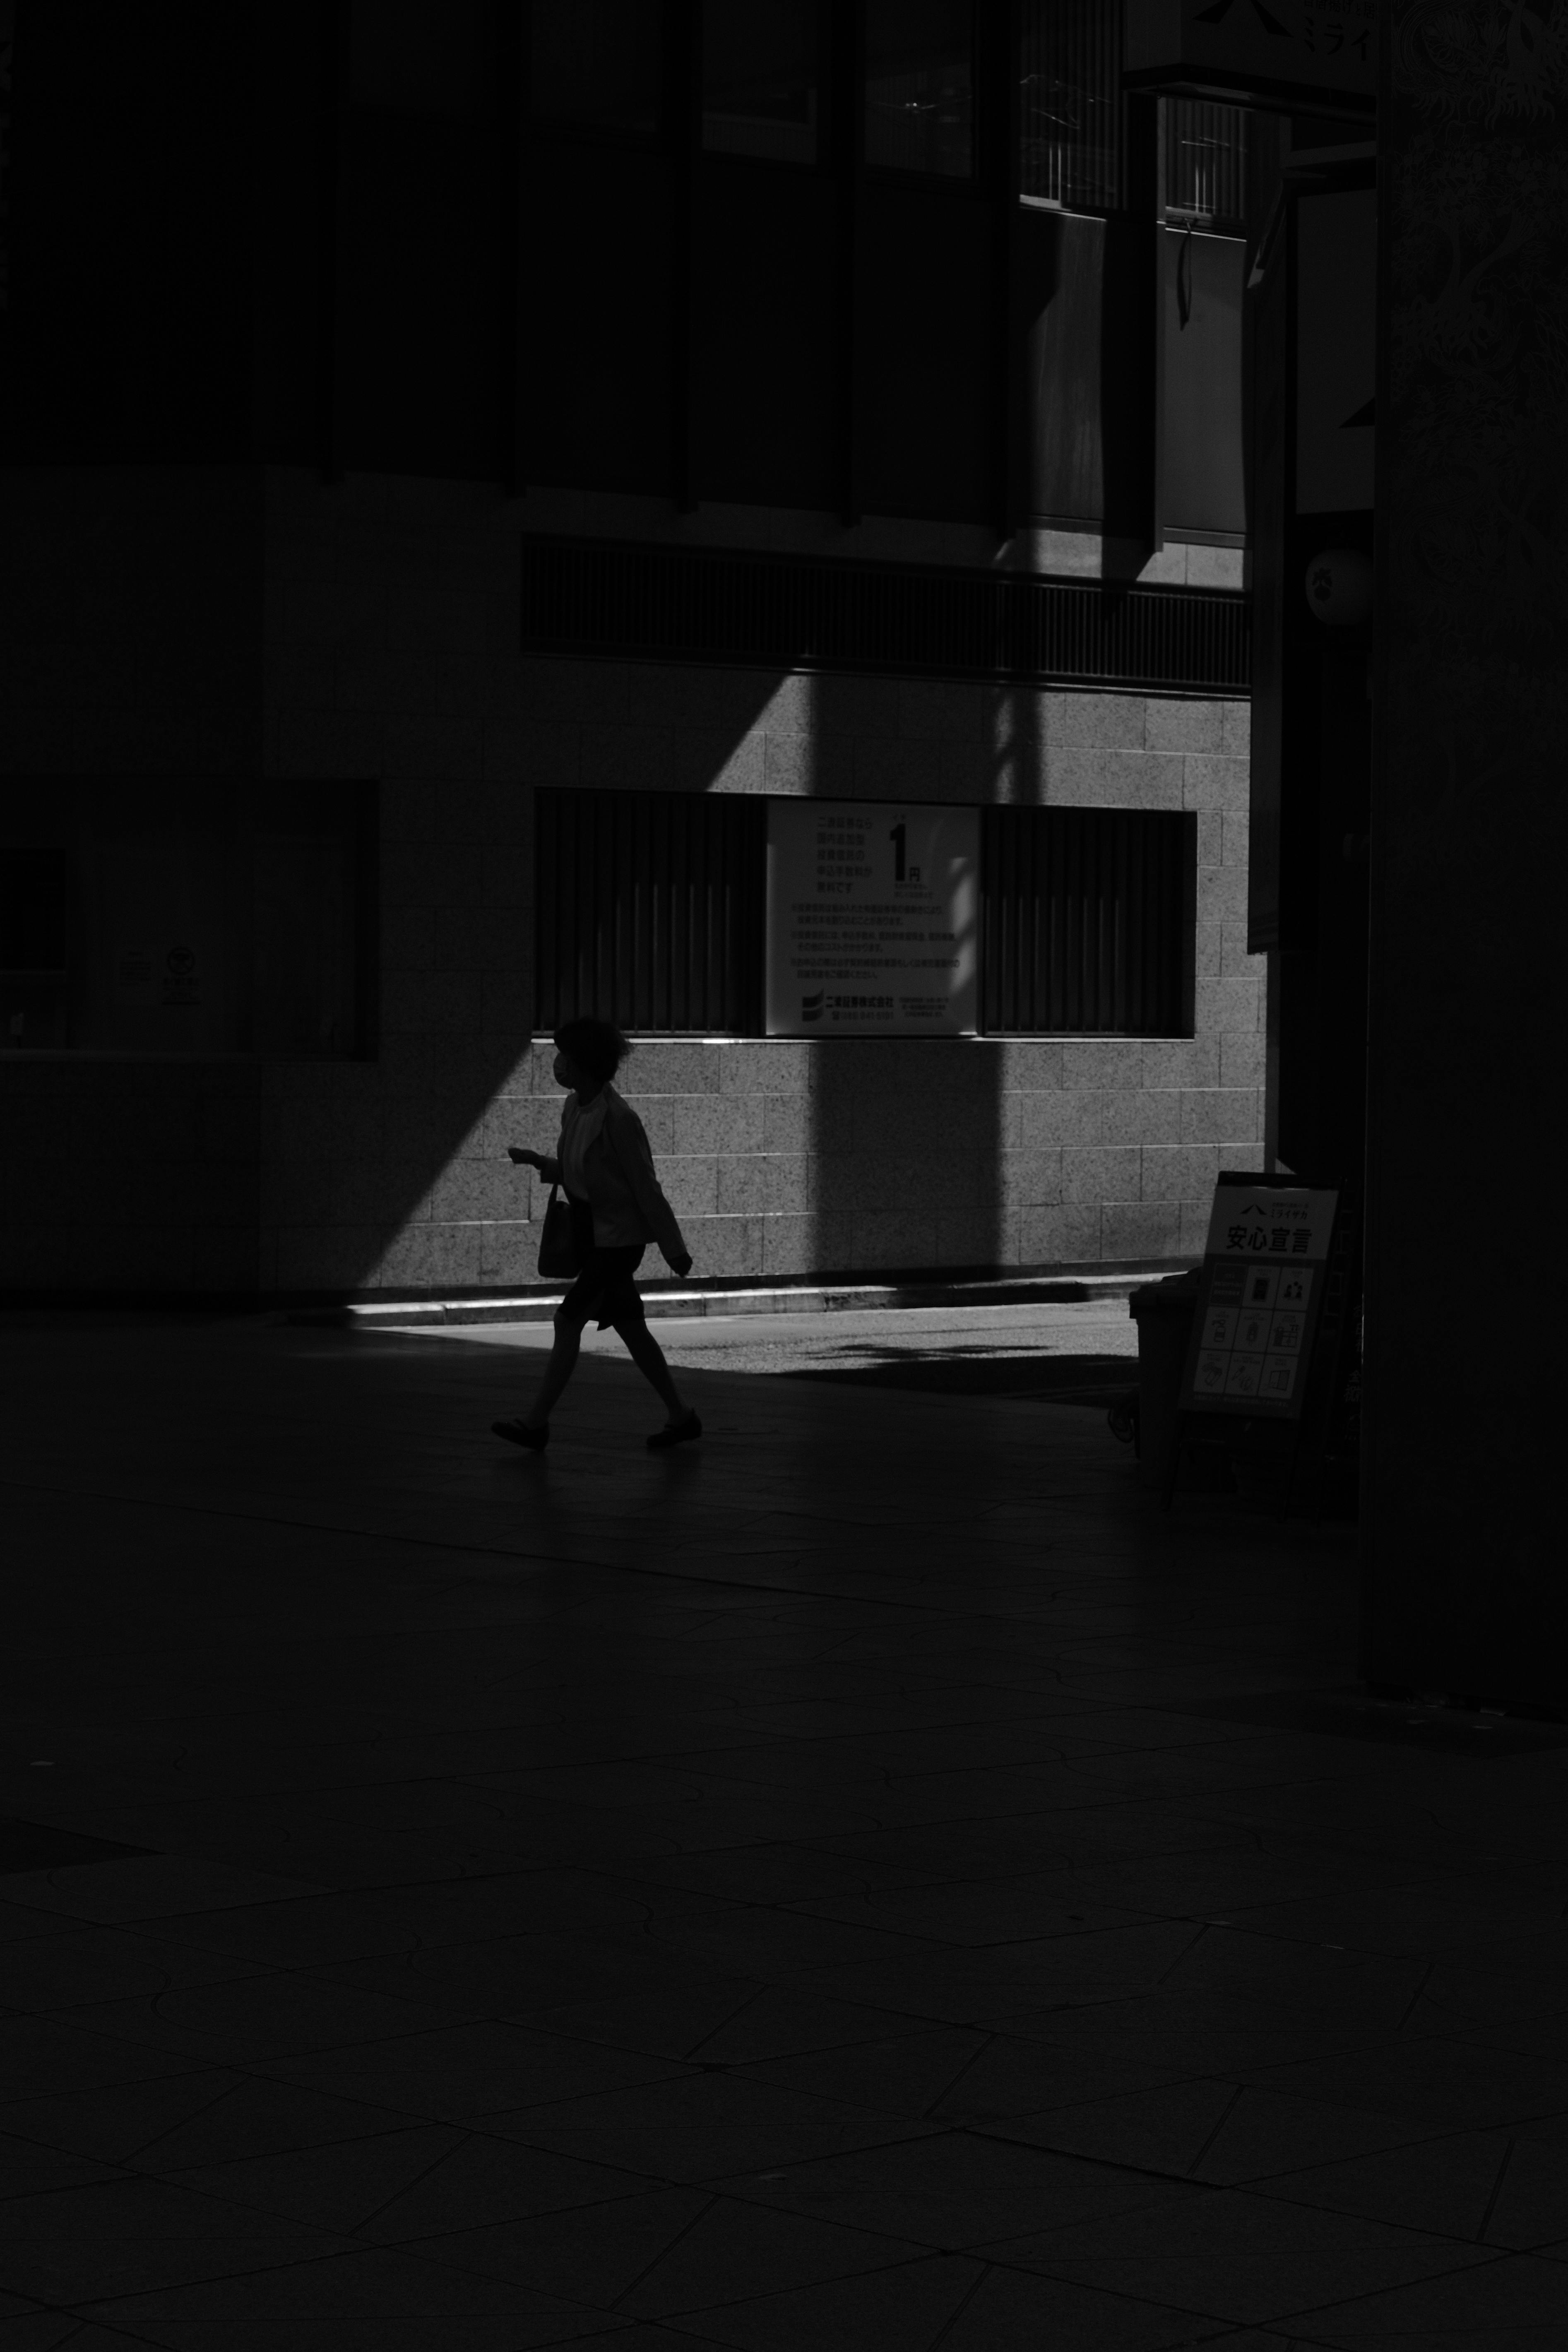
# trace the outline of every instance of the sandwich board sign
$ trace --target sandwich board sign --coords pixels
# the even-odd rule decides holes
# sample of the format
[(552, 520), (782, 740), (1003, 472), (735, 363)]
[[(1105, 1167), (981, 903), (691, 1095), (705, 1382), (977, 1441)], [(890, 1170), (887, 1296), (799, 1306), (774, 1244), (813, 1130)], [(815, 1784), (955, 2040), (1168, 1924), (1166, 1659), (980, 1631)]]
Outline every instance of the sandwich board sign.
[(1330, 1253), (1339, 1192), (1248, 1176), (1220, 1180), (1215, 1195), (1180, 1401), (1181, 1411), (1300, 1421), (1312, 1356), (1325, 1308)]

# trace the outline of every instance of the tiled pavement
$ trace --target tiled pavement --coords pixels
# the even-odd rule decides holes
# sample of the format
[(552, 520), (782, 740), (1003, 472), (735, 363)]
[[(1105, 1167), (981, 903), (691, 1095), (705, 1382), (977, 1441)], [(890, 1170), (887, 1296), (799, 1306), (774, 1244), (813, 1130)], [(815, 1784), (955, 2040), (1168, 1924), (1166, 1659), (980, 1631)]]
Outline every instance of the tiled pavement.
[(790, 2352), (1148, 2352), (1180, 2345), (1560, 2350), (1568, 2341), (1568, 1749), (1543, 1739), (1300, 1699), (1353, 1676), (1352, 1541), (1195, 1496), (1163, 1522), (1094, 1412), (693, 1371), (710, 1435), (700, 1452), (647, 1457), (647, 1395), (628, 1366), (588, 1360), (543, 1460), (503, 1454), (485, 1433), (514, 1366), (492, 1347), (264, 1327), (109, 1322), (5, 1328), (5, 1816), (137, 1853), (0, 1832), (0, 2158), (5, 2197), (0, 2348), (152, 2345), (190, 2352), (479, 2352), (588, 2341)]

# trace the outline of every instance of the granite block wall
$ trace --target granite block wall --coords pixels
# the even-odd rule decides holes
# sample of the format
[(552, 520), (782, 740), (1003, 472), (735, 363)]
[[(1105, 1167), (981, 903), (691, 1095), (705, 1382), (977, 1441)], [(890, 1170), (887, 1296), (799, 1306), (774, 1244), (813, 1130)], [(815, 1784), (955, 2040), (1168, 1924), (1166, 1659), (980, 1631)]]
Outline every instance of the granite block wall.
[[(1242, 703), (527, 656), (521, 652), (518, 543), (531, 510), (479, 486), (355, 478), (333, 486), (280, 468), (230, 502), (225, 571), (256, 593), (234, 597), (223, 759), (200, 741), (129, 729), (141, 688), (106, 677), (101, 645), (130, 583), (59, 619), (45, 689), (7, 722), (10, 776), (172, 772), (247, 783), (378, 779), (381, 804), (378, 1051), (368, 1062), (121, 1065), (84, 1057), (0, 1059), (0, 1111), (25, 1142), (26, 1214), (8, 1230), (0, 1279), (16, 1288), (402, 1293), (516, 1287), (534, 1278), (537, 1197), (503, 1159), (507, 1140), (551, 1141), (559, 1102), (532, 1026), (533, 793), (542, 786), (1047, 803), (1195, 811), (1199, 861), (1195, 1034), (1189, 1038), (807, 1042), (643, 1040), (626, 1073), (703, 1276), (753, 1279), (897, 1269), (1169, 1261), (1197, 1250), (1217, 1168), (1257, 1163), (1262, 1130), (1262, 963), (1245, 953), (1247, 709)], [(136, 1184), (82, 1193), (67, 1141), (114, 1107), (144, 1138)], [(76, 561), (92, 568), (91, 502), (72, 487)], [(152, 569), (188, 570), (179, 532), (144, 540)], [(89, 731), (76, 718), (78, 680), (94, 677), (105, 699)], [(156, 482), (122, 485), (136, 513), (159, 512)], [(184, 477), (165, 495), (193, 505)], [(118, 494), (109, 468), (95, 499)]]
[[(645, 1120), (668, 1194), (703, 1274), (787, 1276), (921, 1267), (1087, 1265), (1184, 1258), (1199, 1253), (1219, 1168), (1252, 1164), (1257, 1155), (1258, 1087), (1162, 1084), (1183, 1074), (1218, 1077), (1218, 1040), (1207, 1041), (1207, 1066), (1171, 1066), (1170, 1041), (1113, 1041), (1120, 1054), (1073, 1041), (982, 1040), (637, 1044), (622, 1087)], [(552, 1149), (561, 1103), (543, 1045), (495, 1105), (496, 1139)], [(542, 1214), (543, 1188), (520, 1177), (512, 1217)], [(534, 1237), (524, 1223), (517, 1236), (519, 1273), (525, 1277)]]

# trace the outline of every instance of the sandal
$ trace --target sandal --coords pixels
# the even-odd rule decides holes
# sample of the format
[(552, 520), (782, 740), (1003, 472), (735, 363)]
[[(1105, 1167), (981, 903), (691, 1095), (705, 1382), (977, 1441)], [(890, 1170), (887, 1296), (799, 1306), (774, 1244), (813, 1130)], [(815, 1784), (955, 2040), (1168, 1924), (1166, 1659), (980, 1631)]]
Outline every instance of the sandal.
[(496, 1421), (492, 1425), (492, 1433), (508, 1442), (534, 1452), (542, 1452), (548, 1444), (550, 1430), (549, 1422), (532, 1428), (521, 1420)]

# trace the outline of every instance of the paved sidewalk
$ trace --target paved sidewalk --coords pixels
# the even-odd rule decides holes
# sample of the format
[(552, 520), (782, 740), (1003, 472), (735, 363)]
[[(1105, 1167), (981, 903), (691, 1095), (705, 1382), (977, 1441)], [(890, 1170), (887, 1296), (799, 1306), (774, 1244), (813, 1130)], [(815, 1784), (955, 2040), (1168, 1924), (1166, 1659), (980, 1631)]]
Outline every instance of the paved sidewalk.
[[(697, 1369), (854, 1380), (858, 1384), (916, 1387), (941, 1393), (1034, 1394), (1124, 1393), (1137, 1377), (1137, 1329), (1123, 1297), (1086, 1302), (718, 1317), (661, 1318), (653, 1327), (660, 1345), (677, 1370)], [(549, 1322), (435, 1326), (428, 1336), (458, 1343), (548, 1352), (553, 1334)], [(623, 1363), (626, 1352), (616, 1333), (588, 1327), (584, 1349)], [(527, 1360), (510, 1379), (521, 1390), (537, 1377), (537, 1366)]]
[(199, 2352), (479, 2352), (584, 2342), (777, 2352), (1154, 2352), (1181, 2345), (1558, 2350), (1568, 2336), (1568, 1754), (1563, 1734), (1355, 1700), (1352, 1538), (1195, 1496), (1162, 1519), (1097, 1413), (1026, 1400), (914, 1394), (701, 1368), (686, 1374), (710, 1432), (700, 1450), (646, 1454), (657, 1407), (625, 1363), (589, 1358), (542, 1459), (502, 1452), (486, 1433), (521, 1370), (492, 1344), (266, 1326), (90, 1319), (5, 1325), (6, 1715), (0, 1833), (0, 2347), (153, 2345)]

